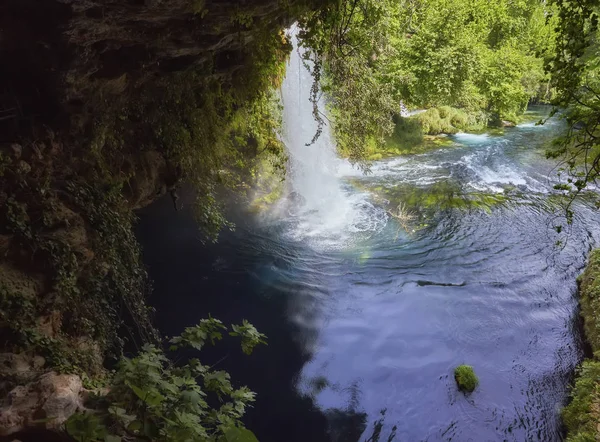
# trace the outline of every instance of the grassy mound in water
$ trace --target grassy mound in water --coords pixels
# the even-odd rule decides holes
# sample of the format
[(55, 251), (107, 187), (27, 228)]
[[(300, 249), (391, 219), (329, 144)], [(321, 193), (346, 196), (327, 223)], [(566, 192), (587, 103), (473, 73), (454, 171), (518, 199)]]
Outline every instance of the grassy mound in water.
[(464, 392), (473, 392), (478, 385), (479, 381), (472, 367), (468, 365), (461, 365), (456, 367), (454, 373), (456, 382), (459, 389)]
[(576, 380), (571, 393), (571, 401), (562, 411), (563, 420), (567, 430), (567, 441), (574, 442), (600, 440), (600, 303), (600, 248), (591, 252), (586, 269), (578, 279), (581, 313), (584, 323), (585, 338), (591, 346), (594, 352), (594, 357), (584, 360), (576, 375)]

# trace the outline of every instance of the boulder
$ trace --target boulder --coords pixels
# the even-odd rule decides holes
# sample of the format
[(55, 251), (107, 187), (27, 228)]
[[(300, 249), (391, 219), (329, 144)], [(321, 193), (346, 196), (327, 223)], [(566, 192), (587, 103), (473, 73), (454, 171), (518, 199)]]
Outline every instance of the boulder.
[(0, 436), (7, 436), (18, 432), (26, 428), (35, 427), (50, 429), (55, 429), (59, 427), (72, 415), (77, 411), (83, 409), (83, 398), (85, 394), (80, 376), (72, 374), (59, 374), (52, 371), (41, 376), (37, 380), (26, 385), (20, 385), (11, 390), (0, 409)]

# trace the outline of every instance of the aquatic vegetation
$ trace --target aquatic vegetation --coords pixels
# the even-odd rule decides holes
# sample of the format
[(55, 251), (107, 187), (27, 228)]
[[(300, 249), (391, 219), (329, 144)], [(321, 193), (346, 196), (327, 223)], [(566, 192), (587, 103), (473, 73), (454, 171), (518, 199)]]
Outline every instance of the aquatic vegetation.
[(439, 211), (458, 209), (459, 210), (479, 210), (488, 213), (495, 207), (508, 201), (509, 195), (502, 193), (489, 193), (478, 191), (467, 191), (460, 185), (446, 181), (440, 181), (429, 186), (423, 187), (407, 184), (403, 184), (393, 187), (386, 187), (382, 186), (368, 189), (377, 195), (389, 201), (389, 205), (395, 210), (399, 205), (406, 211), (418, 217), (429, 218)]
[(388, 214), (399, 223), (400, 226), (407, 232), (411, 230), (411, 226), (417, 219), (417, 215), (410, 210), (408, 208), (405, 203), (401, 203), (393, 210), (388, 210)]
[(472, 367), (468, 365), (461, 365), (456, 367), (454, 371), (454, 376), (458, 387), (461, 391), (469, 393), (473, 392), (478, 385), (479, 381)]

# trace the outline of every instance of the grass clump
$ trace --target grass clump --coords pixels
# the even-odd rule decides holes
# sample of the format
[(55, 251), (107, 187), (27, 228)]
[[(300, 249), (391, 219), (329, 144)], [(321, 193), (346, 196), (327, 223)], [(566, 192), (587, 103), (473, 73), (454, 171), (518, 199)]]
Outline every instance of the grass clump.
[(478, 385), (479, 381), (472, 367), (468, 365), (461, 365), (455, 368), (454, 374), (456, 382), (459, 389), (464, 392), (473, 392)]

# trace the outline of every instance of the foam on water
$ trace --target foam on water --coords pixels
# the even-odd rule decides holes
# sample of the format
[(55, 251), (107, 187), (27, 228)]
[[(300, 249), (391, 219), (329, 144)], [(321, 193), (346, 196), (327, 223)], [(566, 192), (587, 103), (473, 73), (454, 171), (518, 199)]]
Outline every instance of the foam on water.
[(458, 142), (466, 144), (474, 144), (486, 142), (490, 136), (486, 133), (482, 134), (475, 134), (459, 132), (451, 136)]
[[(288, 196), (294, 196), (283, 203), (288, 209), (285, 213), (288, 217), (289, 229), (288, 233), (291, 237), (300, 241), (308, 241), (315, 245), (330, 247), (342, 246), (356, 239), (358, 233), (373, 233), (384, 227), (388, 217), (384, 210), (375, 206), (369, 202), (370, 194), (348, 189), (340, 178), (341, 175), (362, 175), (361, 171), (353, 167), (349, 163), (338, 158), (335, 152), (335, 146), (329, 126), (325, 125), (321, 135), (315, 143), (310, 143), (318, 128), (313, 116), (313, 106), (309, 99), (313, 80), (308, 69), (301, 60), (301, 48), (292, 52), (282, 87), (283, 115), (284, 128), (283, 138), (289, 156), (288, 173)], [(296, 31), (292, 30), (292, 41), (297, 49)], [(319, 102), (320, 111), (325, 114), (324, 106)]]

